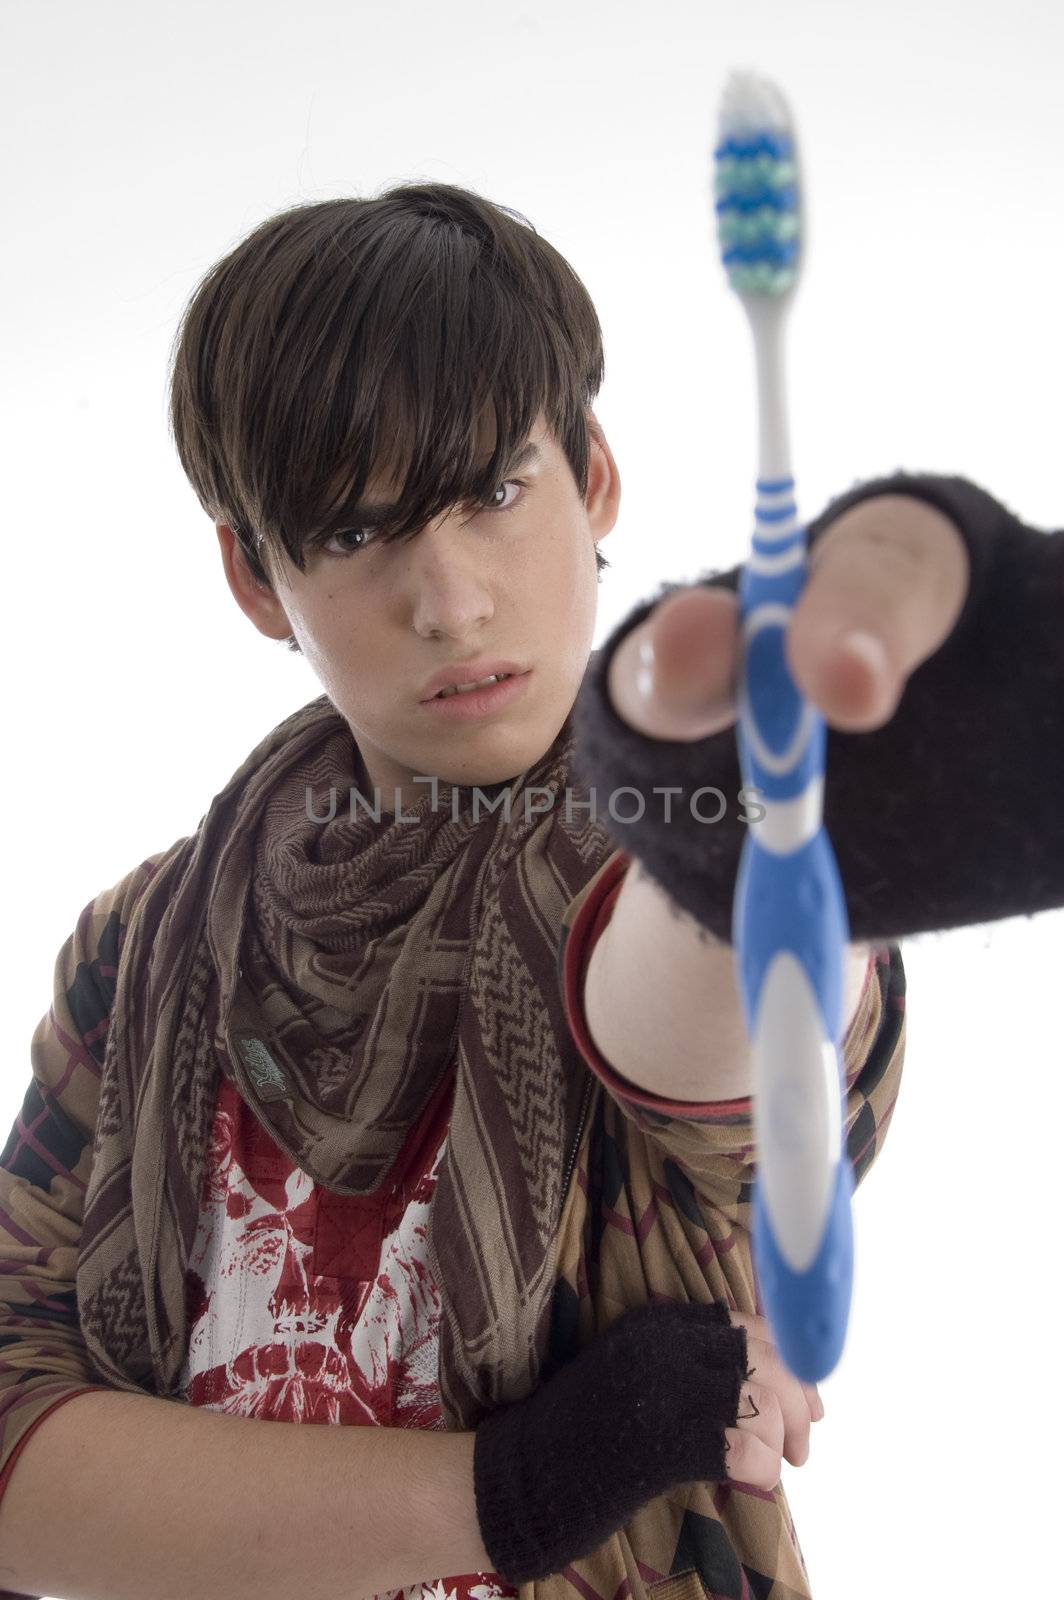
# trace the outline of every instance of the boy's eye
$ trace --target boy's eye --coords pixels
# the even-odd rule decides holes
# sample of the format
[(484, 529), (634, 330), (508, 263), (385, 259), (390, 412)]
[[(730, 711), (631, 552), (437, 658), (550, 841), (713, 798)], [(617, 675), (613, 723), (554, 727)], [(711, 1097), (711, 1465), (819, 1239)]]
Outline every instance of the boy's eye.
[[(493, 491), (493, 496), (505, 491), (509, 487), (521, 488), (524, 486), (522, 480), (506, 480), (502, 483)], [(496, 510), (508, 510), (515, 503), (512, 499), (507, 505), (496, 505), (493, 500), (489, 505), (489, 509)]]
[[(367, 536), (370, 543), (375, 530), (360, 526), (344, 529), (330, 535), (320, 542), (319, 547), (327, 555), (344, 557), (367, 548)], [(519, 489), (526, 487), (526, 480), (505, 480), (496, 487), (491, 496), (483, 504), (483, 509), (504, 512), (511, 510), (519, 497), (515, 497), (505, 504), (496, 503), (495, 497), (512, 487)], [(343, 547), (338, 550), (328, 549), (332, 541), (339, 541)], [(362, 541), (357, 543), (348, 542), (356, 540)]]
[(327, 545), (333, 541), (342, 541), (351, 540), (360, 537), (364, 538), (371, 530), (359, 527), (342, 530), (329, 536), (328, 540), (324, 541), (322, 548), (326, 549), (326, 553), (333, 554), (339, 553), (349, 554), (356, 550), (364, 548), (364, 544), (350, 545), (340, 552), (331, 551), (327, 550)]

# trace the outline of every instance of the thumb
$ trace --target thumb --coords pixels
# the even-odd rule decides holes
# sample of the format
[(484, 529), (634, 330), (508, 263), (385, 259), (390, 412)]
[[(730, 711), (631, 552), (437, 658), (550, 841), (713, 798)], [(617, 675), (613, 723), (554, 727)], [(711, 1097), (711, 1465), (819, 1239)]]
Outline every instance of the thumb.
[(739, 633), (737, 596), (726, 589), (699, 585), (672, 592), (617, 646), (608, 669), (607, 686), (615, 711), (638, 732), (661, 739), (696, 740), (724, 730), (736, 721), (736, 667)]

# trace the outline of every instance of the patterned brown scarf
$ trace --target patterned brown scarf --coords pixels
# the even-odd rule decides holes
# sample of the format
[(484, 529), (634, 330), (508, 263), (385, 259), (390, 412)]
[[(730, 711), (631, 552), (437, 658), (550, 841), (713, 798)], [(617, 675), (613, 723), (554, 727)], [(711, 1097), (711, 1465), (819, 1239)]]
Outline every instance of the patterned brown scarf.
[(441, 783), (393, 820), (350, 805), (351, 789), (374, 801), (349, 725), (324, 694), (285, 720), (260, 743), (214, 800), (195, 833), (166, 852), (125, 929), (106, 1049), (77, 1280), (82, 1333), (104, 1382), (173, 1398), (187, 1340), (185, 1273), (196, 1230), (219, 1069), (228, 1076), (273, 1140), (307, 1173), (336, 1194), (365, 1195), (380, 1185), (444, 1073), (457, 1061), (454, 1110), (430, 1219), (430, 1257), (441, 1296), (440, 1383), (447, 1426), (473, 1428), (489, 1408), (529, 1394), (545, 1357), (564, 1161), (576, 1131), (586, 1072), (568, 1031), (556, 969), (561, 913), (614, 847), (585, 804), (587, 792), (570, 776), (571, 716), (542, 760), (509, 783), (483, 786), (477, 819), (473, 791)]

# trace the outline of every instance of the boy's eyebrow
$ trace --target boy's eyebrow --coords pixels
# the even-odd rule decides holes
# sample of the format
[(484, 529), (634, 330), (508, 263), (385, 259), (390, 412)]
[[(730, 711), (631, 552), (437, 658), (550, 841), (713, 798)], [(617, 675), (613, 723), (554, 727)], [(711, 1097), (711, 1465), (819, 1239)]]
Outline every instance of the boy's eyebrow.
[[(387, 523), (394, 514), (395, 506), (359, 505), (349, 510), (346, 514), (345, 521), (367, 527), (378, 527)], [(502, 469), (506, 475), (527, 465), (538, 465), (542, 459), (542, 451), (536, 443), (528, 440), (524, 445), (515, 449)]]

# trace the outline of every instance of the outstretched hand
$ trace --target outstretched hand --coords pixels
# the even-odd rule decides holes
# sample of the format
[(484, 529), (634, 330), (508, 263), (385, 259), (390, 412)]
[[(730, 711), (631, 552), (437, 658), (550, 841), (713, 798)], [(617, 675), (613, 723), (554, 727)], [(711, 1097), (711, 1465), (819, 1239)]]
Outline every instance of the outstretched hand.
[[(968, 590), (969, 560), (964, 541), (951, 519), (922, 500), (899, 494), (878, 496), (851, 507), (821, 534), (808, 553), (808, 578), (794, 610), (785, 644), (786, 660), (798, 688), (835, 730), (854, 732), (877, 729), (892, 717), (910, 674), (945, 642), (960, 616)], [(696, 740), (722, 731), (735, 722), (739, 600), (730, 590), (697, 585), (671, 592), (618, 646), (609, 667), (608, 688), (615, 711), (637, 731), (661, 739)]]

